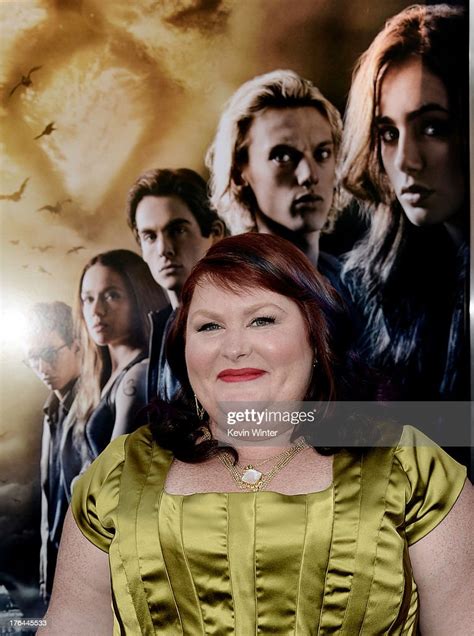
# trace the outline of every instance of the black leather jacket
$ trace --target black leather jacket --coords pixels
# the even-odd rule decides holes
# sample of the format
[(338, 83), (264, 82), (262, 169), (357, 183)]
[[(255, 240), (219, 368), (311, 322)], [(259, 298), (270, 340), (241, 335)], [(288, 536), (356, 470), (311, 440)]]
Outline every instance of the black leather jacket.
[(156, 397), (166, 401), (172, 400), (176, 395), (180, 387), (178, 380), (173, 375), (166, 359), (165, 347), (167, 335), (177, 312), (169, 305), (162, 310), (150, 313), (149, 317), (151, 328), (147, 385), (147, 400), (149, 401)]

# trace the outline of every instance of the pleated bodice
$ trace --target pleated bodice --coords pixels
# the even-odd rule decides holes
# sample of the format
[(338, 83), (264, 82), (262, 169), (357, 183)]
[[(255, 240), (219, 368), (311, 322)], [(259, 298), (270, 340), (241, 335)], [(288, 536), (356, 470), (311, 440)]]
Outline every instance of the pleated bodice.
[(454, 504), (464, 481), (465, 470), (413, 428), (406, 427), (397, 448), (376, 448), (361, 456), (344, 451), (334, 456), (332, 485), (323, 491), (301, 495), (285, 495), (273, 492), (203, 493), (191, 495), (169, 495), (163, 488), (172, 456), (154, 443), (147, 427), (115, 441), (81, 479), (73, 497), (73, 513), (82, 532), (97, 546), (109, 552), (116, 634), (248, 636), (252, 634), (309, 635), (400, 634), (418, 634), (418, 597), (407, 548), (436, 526)]

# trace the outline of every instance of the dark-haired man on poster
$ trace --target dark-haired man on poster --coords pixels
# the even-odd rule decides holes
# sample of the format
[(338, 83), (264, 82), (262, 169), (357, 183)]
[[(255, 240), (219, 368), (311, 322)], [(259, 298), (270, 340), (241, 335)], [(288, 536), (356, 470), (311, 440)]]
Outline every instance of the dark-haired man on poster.
[(26, 337), (26, 355), (25, 362), (51, 392), (43, 407), (44, 414), (41, 459), (41, 539), (40, 566), (40, 593), (44, 601), (48, 601), (51, 593), (59, 545), (65, 516), (71, 496), (71, 483), (82, 469), (85, 450), (72, 433), (76, 421), (75, 402), (80, 372), (80, 349), (78, 341), (74, 337), (71, 307), (62, 302), (57, 301), (50, 303), (38, 303), (31, 308), (29, 327)]
[(148, 171), (139, 177), (132, 186), (128, 194), (127, 211), (128, 223), (140, 246), (143, 258), (147, 263), (156, 282), (166, 290), (170, 299), (170, 306), (158, 312), (151, 314), (152, 332), (150, 343), (148, 380), (148, 400), (157, 397), (169, 402), (175, 395), (179, 386), (166, 360), (165, 341), (180, 301), (181, 289), (192, 268), (212, 244), (224, 236), (225, 226), (209, 205), (206, 181), (192, 170), (184, 168), (176, 170), (156, 169)]

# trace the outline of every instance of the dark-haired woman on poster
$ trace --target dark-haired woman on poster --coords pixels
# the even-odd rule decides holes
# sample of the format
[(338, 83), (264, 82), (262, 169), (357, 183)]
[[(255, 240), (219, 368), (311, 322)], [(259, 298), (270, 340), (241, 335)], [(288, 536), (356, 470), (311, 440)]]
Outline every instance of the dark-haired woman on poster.
[(148, 346), (150, 327), (148, 317), (150, 311), (162, 309), (167, 303), (164, 293), (154, 280), (147, 265), (140, 256), (128, 250), (113, 250), (93, 257), (84, 267), (79, 283), (76, 318), (83, 344), (83, 362), (81, 376), (81, 386), (78, 396), (78, 418), (82, 425), (92, 458), (96, 457), (114, 437), (134, 430), (134, 416), (146, 403), (146, 385)]
[[(469, 584), (474, 565), (472, 540), (468, 520), (473, 488), (465, 481), (465, 469), (413, 427), (376, 426), (354, 416), (334, 427), (325, 417), (338, 400), (373, 397), (376, 387), (358, 357), (348, 347), (343, 328), (348, 318), (338, 296), (299, 249), (277, 236), (248, 233), (218, 241), (193, 270), (182, 291), (181, 304), (168, 341), (168, 359), (182, 386), (181, 398), (152, 417), (152, 423), (114, 441), (77, 482), (60, 552), (60, 560), (44, 635), (71, 634), (209, 634), (245, 636), (252, 634), (398, 634), (406, 636), (468, 634), (474, 621)], [(264, 434), (253, 433), (252, 407), (262, 415), (278, 412), (290, 402), (300, 422), (264, 425)], [(328, 403), (316, 423), (301, 415), (304, 401)], [(329, 426), (333, 447), (320, 447), (320, 435)], [(365, 448), (353, 446), (358, 438)]]
[(442, 4), (411, 6), (389, 20), (360, 59), (355, 70), (347, 109), (343, 142), (341, 174), (344, 187), (370, 210), (371, 230), (349, 255), (345, 267), (345, 280), (366, 320), (365, 350), (370, 362), (382, 370), (392, 379), (395, 395), (401, 400), (469, 400), (469, 346), (467, 334), (468, 306), (469, 223), (468, 88), (468, 22), (462, 8)]

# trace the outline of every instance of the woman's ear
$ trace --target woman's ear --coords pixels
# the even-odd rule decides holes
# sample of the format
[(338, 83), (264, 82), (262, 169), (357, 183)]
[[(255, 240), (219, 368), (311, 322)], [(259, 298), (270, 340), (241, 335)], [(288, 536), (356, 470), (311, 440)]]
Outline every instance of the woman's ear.
[(221, 219), (216, 219), (212, 224), (210, 235), (212, 239), (212, 244), (223, 238), (226, 234), (226, 227), (224, 223)]

